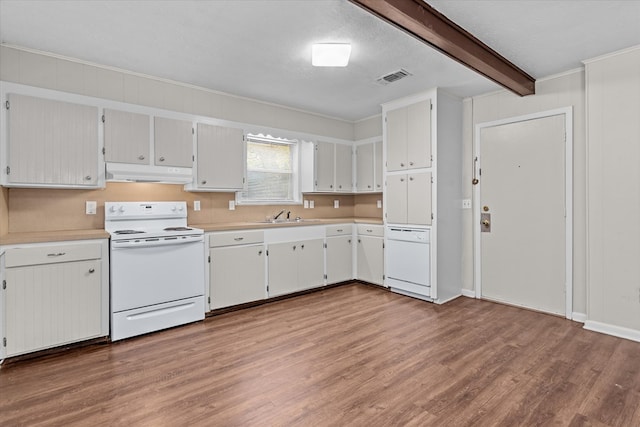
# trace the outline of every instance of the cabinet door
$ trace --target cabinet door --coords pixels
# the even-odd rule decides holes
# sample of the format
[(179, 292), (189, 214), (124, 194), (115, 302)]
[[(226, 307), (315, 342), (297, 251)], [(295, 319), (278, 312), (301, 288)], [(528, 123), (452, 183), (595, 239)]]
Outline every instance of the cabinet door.
[(317, 142), (315, 149), (315, 171), (316, 175), (315, 182), (315, 191), (334, 191), (335, 152), (335, 143)]
[(6, 269), (6, 319), (7, 356), (15, 355), (100, 336), (101, 332), (101, 285), (100, 260), (89, 260), (85, 261), (10, 268)]
[(418, 174), (409, 174), (407, 180), (407, 223), (412, 224), (431, 225), (432, 221), (431, 217), (432, 209), (431, 198), (431, 173), (420, 173)]
[(105, 161), (108, 162), (138, 164), (150, 164), (149, 154), (150, 150), (150, 116), (142, 114), (114, 110), (104, 109), (104, 131)]
[(375, 191), (381, 192), (384, 189), (382, 188), (383, 182), (383, 159), (382, 142), (380, 141), (374, 143), (374, 171), (375, 187)]
[(352, 267), (352, 237), (347, 235), (345, 236), (327, 237), (326, 258), (327, 283), (336, 283), (352, 279), (353, 278)]
[(298, 288), (301, 290), (322, 286), (324, 283), (324, 243), (323, 239), (313, 239), (299, 242), (297, 250), (298, 256)]
[(335, 144), (335, 164), (336, 186), (336, 191), (349, 192), (353, 191), (353, 153), (351, 145), (339, 144)]
[(211, 261), (210, 268), (210, 283), (211, 309), (221, 308), (258, 300), (265, 298), (265, 259), (263, 245), (237, 246), (214, 248), (210, 250)]
[(380, 285), (384, 285), (383, 254), (383, 239), (379, 237), (363, 236), (358, 236), (357, 259), (357, 263), (358, 279), (371, 283)]
[(388, 175), (386, 178), (387, 183), (386, 194), (386, 202), (385, 200), (387, 222), (392, 223), (404, 224), (407, 223), (407, 175), (404, 174), (400, 175)]
[(430, 100), (426, 100), (407, 107), (407, 165), (408, 169), (431, 167), (431, 105)]
[(8, 98), (10, 107), (8, 114), (8, 182), (14, 184), (36, 184), (97, 186), (98, 182), (98, 164), (99, 154), (98, 131), (98, 108), (14, 94), (10, 94)]
[(155, 164), (161, 166), (184, 167), (190, 168), (193, 164), (193, 125), (190, 121), (159, 117), (154, 117), (154, 132)]
[(244, 145), (243, 130), (199, 123), (197, 133), (197, 171), (198, 187), (205, 188), (227, 190), (243, 190), (245, 165), (244, 160)]
[(403, 170), (407, 168), (407, 113), (408, 109), (405, 107), (387, 112), (386, 119), (386, 135), (387, 157), (387, 170), (392, 171)]
[(298, 261), (299, 243), (291, 242), (272, 244), (268, 246), (268, 295), (271, 297), (290, 293), (298, 291)]
[(356, 146), (356, 190), (359, 192), (374, 191), (374, 144), (371, 143)]

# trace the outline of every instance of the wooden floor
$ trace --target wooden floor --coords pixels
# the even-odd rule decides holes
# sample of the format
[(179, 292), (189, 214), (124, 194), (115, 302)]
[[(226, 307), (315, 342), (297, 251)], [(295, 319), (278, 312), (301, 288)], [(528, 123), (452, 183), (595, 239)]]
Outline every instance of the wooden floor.
[(60, 355), (7, 365), (0, 368), (0, 425), (113, 426), (461, 426), (519, 426), (542, 425), (581, 426), (640, 426), (640, 344), (584, 330), (581, 325), (564, 319), (489, 302), (460, 298), (441, 307), (369, 286), (353, 284), (206, 319), (202, 322), (124, 341), (74, 350)]

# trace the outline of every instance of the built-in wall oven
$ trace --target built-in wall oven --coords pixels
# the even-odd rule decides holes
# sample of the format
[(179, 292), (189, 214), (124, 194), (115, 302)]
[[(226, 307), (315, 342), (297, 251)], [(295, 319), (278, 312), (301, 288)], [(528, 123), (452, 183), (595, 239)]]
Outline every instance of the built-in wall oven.
[(392, 291), (424, 299), (432, 299), (430, 273), (430, 230), (395, 226), (388, 226), (386, 232), (386, 283)]
[(205, 311), (204, 299), (205, 277), (204, 230), (187, 227), (187, 211), (185, 202), (106, 202), (105, 207), (105, 229), (111, 234), (110, 251), (111, 318), (111, 340), (118, 340), (203, 319)]

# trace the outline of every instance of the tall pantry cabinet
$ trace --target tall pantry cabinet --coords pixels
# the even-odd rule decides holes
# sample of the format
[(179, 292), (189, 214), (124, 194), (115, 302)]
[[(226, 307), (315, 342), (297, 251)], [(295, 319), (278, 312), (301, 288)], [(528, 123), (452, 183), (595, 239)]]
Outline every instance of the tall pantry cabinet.
[(430, 265), (431, 295), (425, 299), (442, 303), (461, 295), (462, 221), (462, 100), (439, 89), (432, 90), (383, 104), (383, 141), (385, 186), (383, 195), (385, 208), (384, 219), (386, 228), (400, 226), (405, 229), (429, 230), (430, 236), (429, 259), (423, 260)]

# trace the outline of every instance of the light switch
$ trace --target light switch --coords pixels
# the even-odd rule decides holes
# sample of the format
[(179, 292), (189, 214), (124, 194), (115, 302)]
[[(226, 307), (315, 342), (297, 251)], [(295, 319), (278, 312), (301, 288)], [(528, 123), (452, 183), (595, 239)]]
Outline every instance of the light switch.
[(471, 209), (472, 206), (471, 199), (463, 199), (462, 202), (462, 209)]
[(97, 210), (97, 202), (95, 201), (86, 201), (86, 206), (85, 211), (87, 215), (95, 215)]
[(381, 200), (377, 200), (376, 204), (378, 209), (381, 209), (382, 207), (382, 202)]
[(339, 200), (334, 200), (334, 208), (339, 208)]
[(200, 211), (201, 209), (200, 201), (198, 200), (196, 201), (194, 201), (194, 206), (193, 204), (194, 211)]
[(229, 200), (229, 210), (231, 211), (235, 210), (235, 201), (233, 200)]

